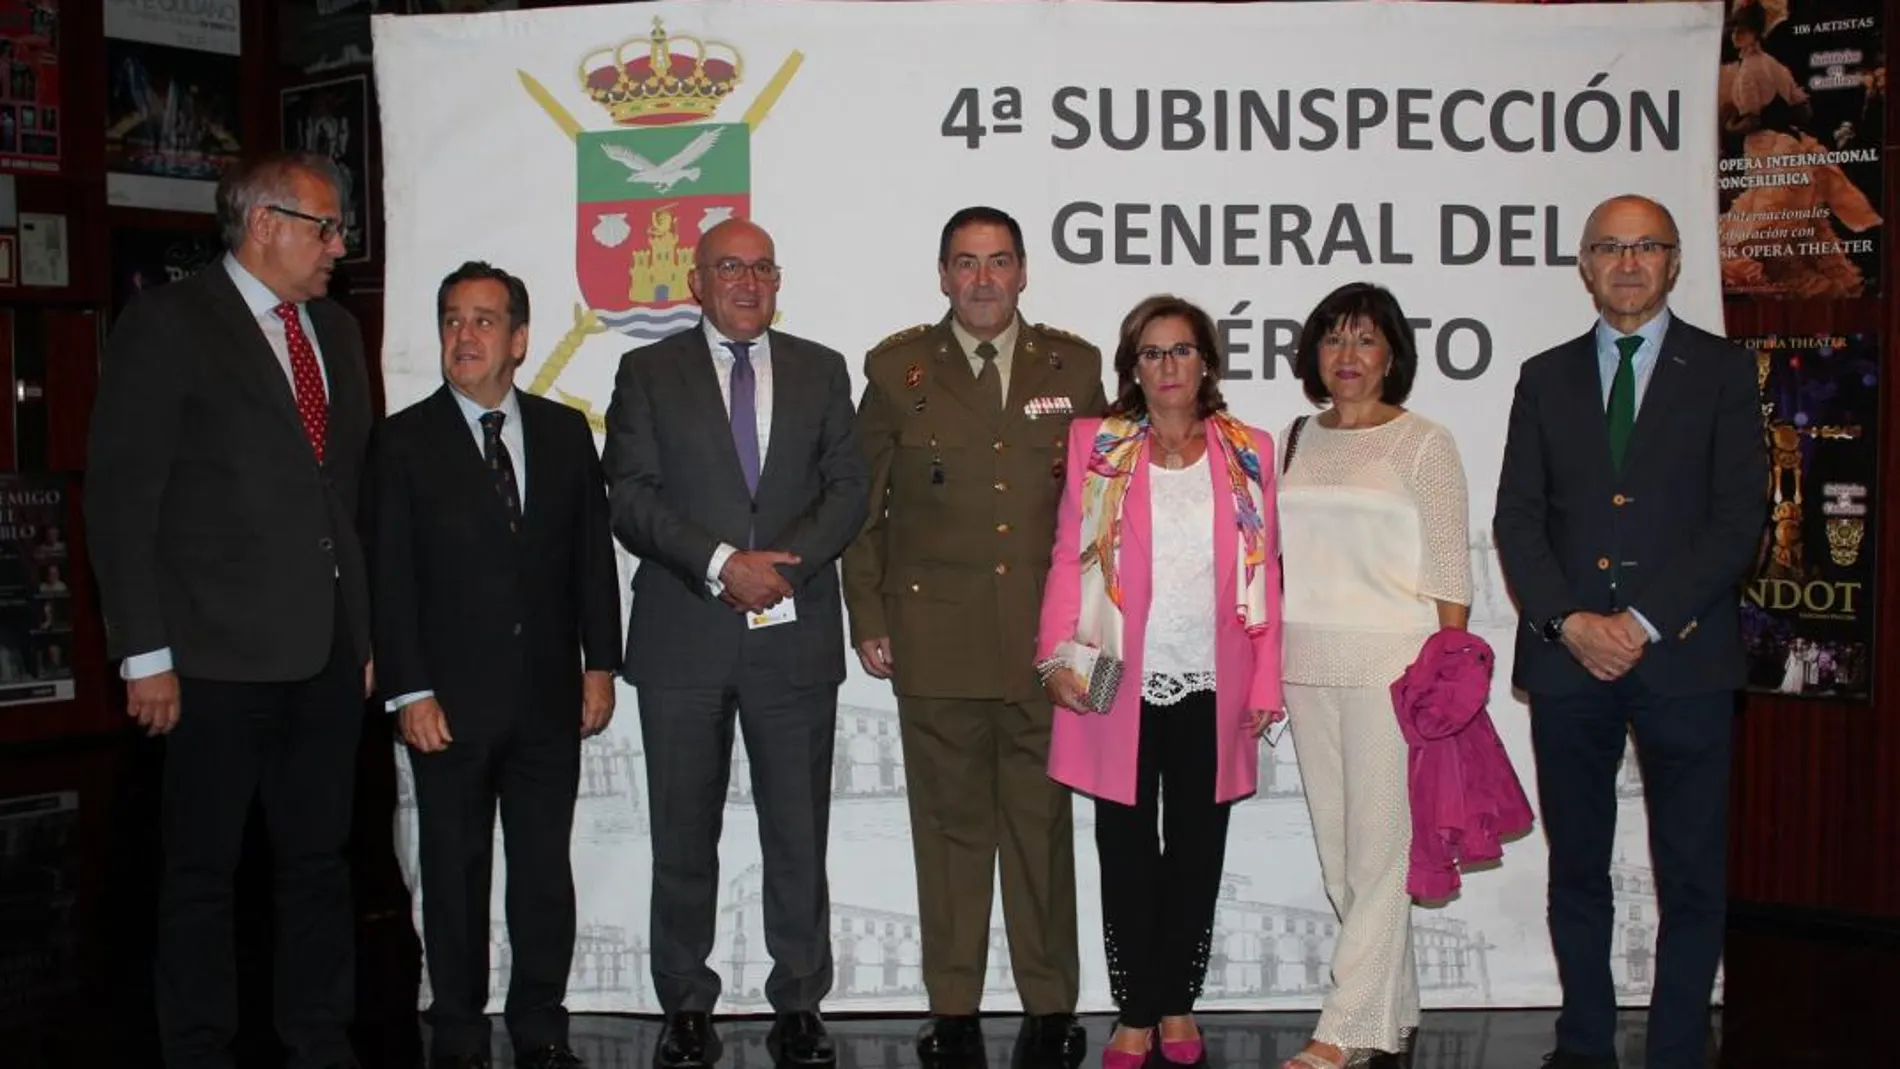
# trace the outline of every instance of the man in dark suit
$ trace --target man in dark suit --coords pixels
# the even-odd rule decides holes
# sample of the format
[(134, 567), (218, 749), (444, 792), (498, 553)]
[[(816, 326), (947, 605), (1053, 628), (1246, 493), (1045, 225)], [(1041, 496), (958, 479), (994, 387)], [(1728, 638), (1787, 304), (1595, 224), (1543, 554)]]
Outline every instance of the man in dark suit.
[(615, 534), (641, 562), (634, 581), (625, 673), (637, 689), (650, 796), (654, 867), (651, 903), (652, 973), (666, 1020), (655, 1060), (664, 1069), (707, 1065), (720, 1051), (709, 1019), (722, 981), (707, 964), (715, 934), (719, 840), (735, 718), (744, 734), (763, 854), (765, 939), (774, 963), (763, 990), (778, 1016), (767, 1044), (779, 1062), (829, 1066), (836, 1057), (817, 1010), (833, 979), (826, 857), (837, 689), (844, 676), (843, 622), (836, 561), (865, 514), (867, 477), (856, 434), (848, 373), (840, 353), (771, 329), (780, 277), (770, 236), (752, 222), (729, 219), (700, 236), (689, 285), (704, 314), (700, 325), (623, 356), (609, 410), (605, 457)]
[(590, 426), (578, 411), (513, 388), (529, 339), (529, 298), (522, 281), (487, 264), (470, 262), (444, 278), (437, 295), (444, 385), (431, 396), (389, 418), (378, 433), (367, 505), (380, 683), (410, 748), (418, 804), (424, 940), (431, 981), (432, 1065), (441, 1069), (484, 1069), (488, 1064), (489, 911), (494, 821), (499, 797), (507, 870), (506, 913), (512, 960), (505, 1012), (518, 1066), (528, 1069), (575, 1069), (563, 1003), (577, 930), (569, 840), (579, 781), (581, 741), (605, 728), (614, 707), (614, 672), (620, 664), (619, 601), (604, 481)]
[(124, 659), (129, 714), (150, 733), (167, 735), (161, 818), (164, 857), (158, 907), (155, 998), (167, 1066), (228, 1066), (238, 1015), (231, 907), (233, 879), (252, 797), (260, 794), (274, 855), (276, 1027), (295, 1068), (353, 1065), (346, 1032), (353, 1005), (353, 943), (345, 844), (349, 831), (356, 750), (370, 676), (370, 623), (364, 563), (356, 532), (357, 489), (373, 416), (361, 338), (355, 319), (323, 296), (343, 247), (337, 182), (322, 157), (284, 154), (234, 167), (218, 186), (217, 211), (228, 255), (198, 275), (136, 295), (121, 315), (107, 346), (90, 435), (86, 504), (111, 656)]
[(1613, 914), (1610, 868), (1617, 811), (1614, 781), (1632, 729), (1642, 762), (1662, 927), (1646, 1045), (1650, 1069), (1703, 1066), (1709, 1002), (1724, 935), (1726, 822), (1731, 717), (1744, 675), (1738, 588), (1750, 566), (1765, 516), (1766, 467), (1752, 355), (1669, 314), (1666, 300), (1681, 267), (1678, 231), (1666, 208), (1643, 197), (1621, 196), (1600, 204), (1587, 222), (1578, 264), (1600, 314), (1593, 330), (1524, 363), (1517, 386), (1498, 491), (1495, 534), (1502, 567), (1523, 615), (1516, 645), (1515, 683), (1529, 694), (1540, 803), (1549, 847), (1549, 925), (1565, 999), (1550, 1069), (1614, 1069), (1615, 997), (1610, 966)]

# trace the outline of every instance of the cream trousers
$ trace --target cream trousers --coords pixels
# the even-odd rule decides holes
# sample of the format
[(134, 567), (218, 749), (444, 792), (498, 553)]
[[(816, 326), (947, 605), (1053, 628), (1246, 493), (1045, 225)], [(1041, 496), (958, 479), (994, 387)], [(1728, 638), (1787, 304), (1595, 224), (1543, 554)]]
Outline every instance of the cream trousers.
[(1406, 889), (1411, 839), (1406, 743), (1399, 729), (1389, 689), (1382, 687), (1320, 687), (1289, 684), (1285, 689), (1302, 782), (1313, 824), (1325, 889), (1342, 923), (1332, 958), (1333, 990), (1326, 995), (1314, 1039), (1340, 1047), (1399, 1051), (1402, 1047), (1401, 1031), (1415, 1030), (1419, 1021), (1419, 995), (1412, 940), (1411, 901)]

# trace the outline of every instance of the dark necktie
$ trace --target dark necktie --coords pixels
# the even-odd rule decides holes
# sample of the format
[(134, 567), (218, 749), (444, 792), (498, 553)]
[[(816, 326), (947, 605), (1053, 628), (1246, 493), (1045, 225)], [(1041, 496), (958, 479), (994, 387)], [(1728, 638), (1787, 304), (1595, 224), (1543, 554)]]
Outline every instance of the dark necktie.
[(760, 470), (760, 455), (756, 415), (756, 377), (749, 358), (750, 341), (726, 341), (725, 345), (733, 355), (734, 361), (730, 379), (730, 399), (729, 414), (732, 437), (748, 493), (756, 493)]
[(510, 531), (517, 531), (522, 512), (518, 487), (513, 462), (501, 435), (506, 413), (491, 410), (480, 417), (483, 434), (483, 449), (484, 461), (490, 469), (497, 489), (508, 515)]
[(1640, 336), (1625, 336), (1617, 339), (1615, 343), (1620, 355), (1611, 387), (1607, 411), (1608, 429), (1613, 465), (1620, 470), (1635, 420), (1636, 406), (1633, 357), (1643, 343)]
[(995, 362), (999, 352), (992, 343), (986, 341), (978, 344), (975, 351), (978, 358), (984, 363), (976, 378), (979, 394), (987, 400), (993, 409), (1000, 411), (1004, 403), (1000, 375)]

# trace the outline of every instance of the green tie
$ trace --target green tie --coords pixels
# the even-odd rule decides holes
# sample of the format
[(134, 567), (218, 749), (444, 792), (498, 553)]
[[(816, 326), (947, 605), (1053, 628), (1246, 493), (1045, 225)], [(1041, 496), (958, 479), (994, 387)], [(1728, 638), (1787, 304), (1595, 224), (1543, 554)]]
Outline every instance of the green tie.
[(1635, 376), (1632, 359), (1644, 341), (1640, 336), (1625, 336), (1615, 341), (1620, 357), (1610, 390), (1607, 414), (1612, 464), (1620, 471), (1626, 448), (1635, 422)]

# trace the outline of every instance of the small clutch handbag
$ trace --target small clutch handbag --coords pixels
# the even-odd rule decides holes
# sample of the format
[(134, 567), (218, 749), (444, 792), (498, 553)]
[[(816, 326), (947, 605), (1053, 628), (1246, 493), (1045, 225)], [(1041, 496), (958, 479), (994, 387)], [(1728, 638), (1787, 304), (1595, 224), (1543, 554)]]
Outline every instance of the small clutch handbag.
[(1060, 645), (1055, 655), (1037, 664), (1040, 677), (1045, 683), (1058, 670), (1065, 668), (1073, 670), (1082, 680), (1087, 696), (1085, 711), (1104, 714), (1110, 711), (1121, 680), (1124, 664), (1122, 660), (1095, 647), (1072, 641)]

